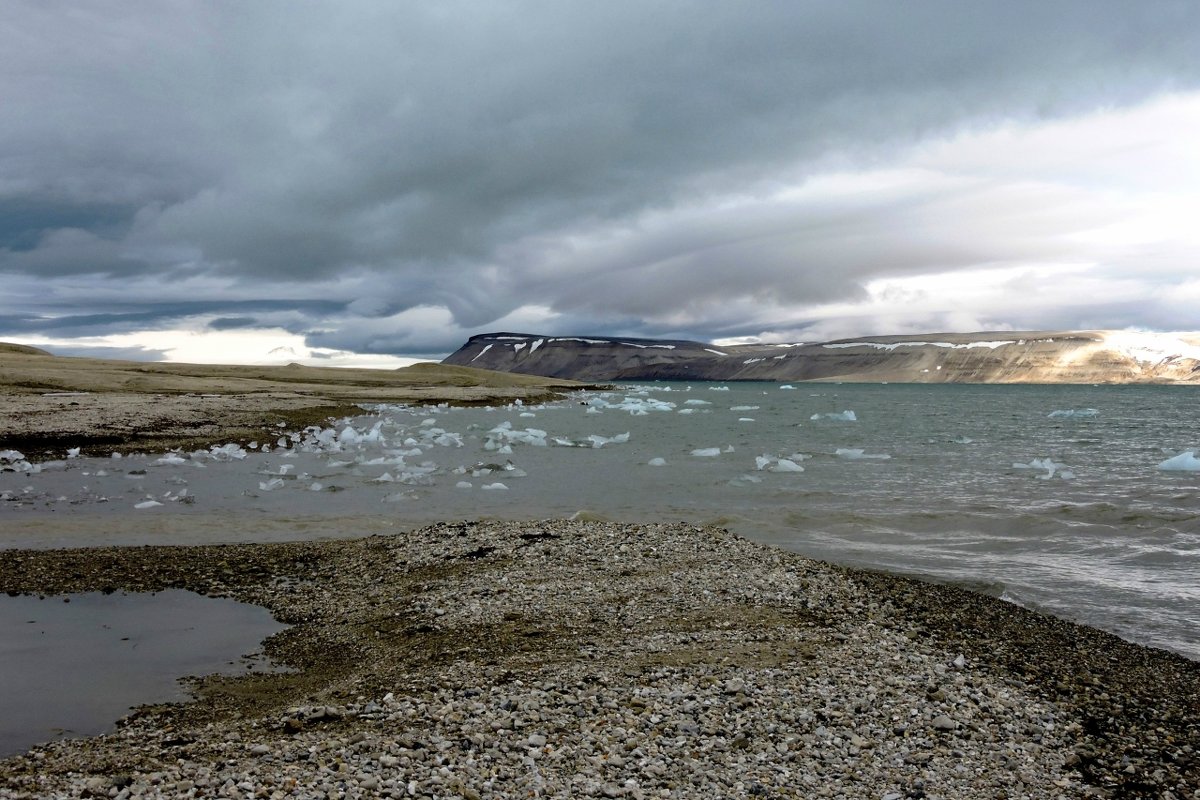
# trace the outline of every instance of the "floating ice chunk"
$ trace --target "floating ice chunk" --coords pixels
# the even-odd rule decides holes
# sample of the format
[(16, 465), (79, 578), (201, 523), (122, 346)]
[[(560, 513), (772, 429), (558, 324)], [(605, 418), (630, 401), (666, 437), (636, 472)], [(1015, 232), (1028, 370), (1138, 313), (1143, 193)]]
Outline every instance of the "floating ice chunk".
[(680, 410), (676, 413), (684, 415), (689, 415), (695, 413), (695, 408), (685, 408)]
[(507, 491), (509, 487), (507, 487), (502, 481), (489, 484), (485, 484), (481, 486), (481, 489), (489, 491)]
[(164, 504), (155, 500), (145, 500), (134, 505), (134, 508), (140, 510), (163, 506)]
[(1156, 465), (1159, 470), (1172, 471), (1200, 471), (1200, 459), (1196, 458), (1195, 451), (1186, 451), (1177, 455)]
[(661, 457), (655, 457), (650, 459), (647, 463), (647, 465), (657, 467), (664, 466), (668, 465), (665, 459)]
[(179, 454), (175, 452), (170, 452), (152, 462), (153, 465), (172, 466), (184, 465), (189, 463), (189, 459), (184, 458)]
[(247, 446), (248, 449), (258, 449), (259, 445), (260, 444), (256, 441), (251, 441)]
[(721, 386), (708, 387), (710, 391), (729, 391), (729, 387), (723, 385)]
[(121, 453), (117, 452), (113, 452), (110, 457), (115, 460), (120, 459), (123, 457)]
[[(1037, 476), (1042, 479), (1049, 479), (1053, 477), (1057, 471), (1062, 469), (1065, 465), (1056, 463), (1049, 458), (1043, 459), (1033, 459), (1027, 463), (1014, 462), (1012, 466), (1016, 469), (1043, 469), (1047, 470), (1046, 474)], [(1059, 476), (1065, 477), (1069, 474), (1070, 477), (1075, 477), (1073, 473), (1067, 473)]]
[(854, 448), (838, 448), (835, 452), (835, 456), (852, 460), (889, 460), (891, 456), (883, 453), (875, 454), (866, 453), (864, 449)]
[(689, 399), (685, 401), (685, 405), (692, 406), (701, 406), (712, 405), (711, 402), (699, 399)]
[(735, 451), (733, 446), (732, 445), (728, 445), (721, 451), (724, 453), (732, 453)]
[(779, 390), (793, 390), (797, 387), (789, 384), (785, 384), (778, 387)]
[(67, 458), (70, 459), (79, 458), (81, 447), (75, 447), (67, 449)]
[(470, 482), (465, 480), (456, 482), (455, 487), (457, 489), (472, 489), (474, 485)]
[(750, 411), (759, 410), (761, 406), (751, 405), (739, 405), (730, 407), (730, 411)]
[(394, 482), (395, 479), (390, 472), (385, 472), (373, 480), (375, 482)]
[(964, 436), (954, 438), (953, 442), (959, 444), (970, 444), (974, 442), (972, 438)]
[(319, 482), (314, 482), (309, 485), (309, 490), (315, 492), (324, 490), (324, 485)]
[(418, 499), (417, 495), (412, 492), (397, 492), (386, 495), (382, 500), (384, 502), (393, 503), (410, 501)]
[(805, 467), (789, 459), (781, 458), (774, 461), (776, 462), (767, 469), (774, 472), (803, 472)]
[(610, 437), (606, 437), (599, 435), (593, 434), (586, 437), (592, 447), (597, 449), (609, 444), (617, 444), (629, 442), (630, 437), (630, 431)]
[(1097, 409), (1093, 408), (1084, 408), (1080, 409), (1065, 409), (1055, 410), (1047, 414), (1048, 418), (1088, 418), (1097, 416), (1099, 413)]
[(740, 422), (747, 422), (751, 423), (756, 421), (754, 418), (745, 417), (741, 417), (737, 420)]
[(722, 454), (722, 450), (718, 447), (712, 447), (710, 448), (701, 448), (692, 450), (691, 455), (695, 457), (716, 457)]
[(593, 406), (589, 406), (585, 413), (590, 414), (599, 414), (604, 413), (597, 407)]
[(295, 469), (295, 464), (284, 464), (279, 467), (278, 475), (287, 475)]
[(258, 483), (259, 489), (262, 491), (272, 491), (279, 488), (281, 488), (286, 484), (281, 478), (273, 478), (267, 481)]
[(532, 412), (523, 412), (518, 415), (523, 418), (534, 418), (538, 415)]
[(847, 409), (841, 412), (819, 413), (811, 415), (810, 420), (816, 420), (827, 419), (833, 421), (858, 421), (855, 412)]

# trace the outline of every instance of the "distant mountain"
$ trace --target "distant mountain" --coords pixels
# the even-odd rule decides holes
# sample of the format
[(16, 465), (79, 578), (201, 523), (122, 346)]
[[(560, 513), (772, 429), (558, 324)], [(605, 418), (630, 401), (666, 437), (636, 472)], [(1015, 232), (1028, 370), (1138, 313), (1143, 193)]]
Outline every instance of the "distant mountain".
[(943, 333), (899, 336), (880, 336), (822, 342), (719, 346), (693, 341), (581, 336), (573, 337), (501, 332), (475, 336), (442, 363), (584, 381), (627, 380), (808, 381), (951, 383), (1200, 383), (1200, 333), (1146, 333), (1122, 331), (1038, 331), (1022, 332)]

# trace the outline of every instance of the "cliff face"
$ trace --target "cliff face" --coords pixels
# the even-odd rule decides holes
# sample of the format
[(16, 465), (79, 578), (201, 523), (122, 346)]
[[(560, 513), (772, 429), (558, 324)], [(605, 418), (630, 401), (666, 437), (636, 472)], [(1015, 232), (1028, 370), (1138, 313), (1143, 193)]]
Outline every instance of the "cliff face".
[(475, 336), (443, 363), (585, 381), (626, 380), (798, 381), (815, 380), (957, 383), (1200, 383), (1200, 334), (1171, 334), (1106, 331), (1040, 331), (869, 337), (826, 342), (720, 347), (695, 341), (592, 337), (555, 337), (503, 332)]

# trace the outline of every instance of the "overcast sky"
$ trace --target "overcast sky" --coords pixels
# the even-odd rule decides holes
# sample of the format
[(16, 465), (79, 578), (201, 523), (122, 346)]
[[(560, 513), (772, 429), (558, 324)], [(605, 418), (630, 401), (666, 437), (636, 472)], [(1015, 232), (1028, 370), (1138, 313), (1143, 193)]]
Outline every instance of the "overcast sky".
[(1067, 328), (1197, 329), (1200, 300), (1200, 4), (1192, 2), (710, 2), (218, 2), (8, 2), (0, 19), (0, 340), (55, 344), (54, 351), (182, 360), (320, 360), (360, 364), (369, 355), (440, 356), (485, 331), (791, 341), (903, 332)]

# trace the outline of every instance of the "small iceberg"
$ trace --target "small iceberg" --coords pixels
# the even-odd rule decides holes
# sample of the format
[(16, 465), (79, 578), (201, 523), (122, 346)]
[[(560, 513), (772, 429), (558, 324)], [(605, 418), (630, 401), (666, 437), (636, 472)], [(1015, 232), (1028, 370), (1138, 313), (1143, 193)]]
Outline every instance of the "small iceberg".
[(1162, 462), (1157, 465), (1158, 470), (1171, 471), (1200, 471), (1200, 459), (1196, 458), (1195, 451), (1188, 450)]

